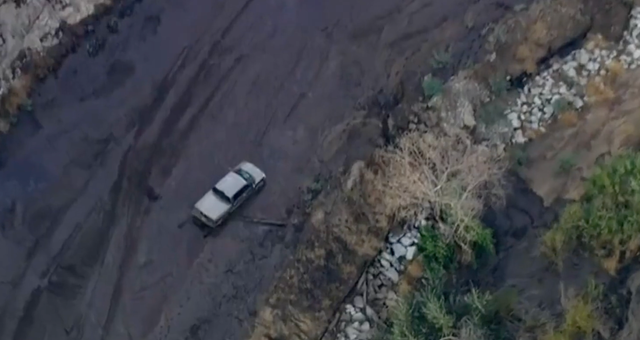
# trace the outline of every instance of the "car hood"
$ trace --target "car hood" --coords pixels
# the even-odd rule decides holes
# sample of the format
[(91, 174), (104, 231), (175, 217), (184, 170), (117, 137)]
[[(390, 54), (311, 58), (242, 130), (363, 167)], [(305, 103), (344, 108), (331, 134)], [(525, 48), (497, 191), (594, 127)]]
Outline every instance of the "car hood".
[(222, 216), (231, 208), (230, 204), (229, 204), (218, 197), (210, 190), (196, 203), (195, 207), (201, 212), (213, 220), (217, 220)]

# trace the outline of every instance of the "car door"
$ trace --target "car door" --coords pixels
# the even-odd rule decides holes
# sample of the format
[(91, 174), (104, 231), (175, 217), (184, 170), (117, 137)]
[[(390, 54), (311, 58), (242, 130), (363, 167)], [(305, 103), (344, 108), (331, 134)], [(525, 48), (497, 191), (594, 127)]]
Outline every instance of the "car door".
[(244, 202), (249, 196), (253, 190), (253, 186), (251, 183), (247, 183), (239, 190), (231, 198), (233, 202), (231, 211), (232, 210), (234, 210)]

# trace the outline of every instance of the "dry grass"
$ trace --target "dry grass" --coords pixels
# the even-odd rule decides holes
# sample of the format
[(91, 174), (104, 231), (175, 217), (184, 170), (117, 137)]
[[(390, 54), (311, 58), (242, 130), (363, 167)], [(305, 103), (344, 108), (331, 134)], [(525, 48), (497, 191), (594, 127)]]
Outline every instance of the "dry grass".
[(586, 97), (587, 101), (591, 104), (595, 104), (609, 101), (615, 98), (615, 93), (609, 82), (605, 82), (602, 78), (598, 77), (594, 77), (587, 82), (586, 89)]
[(585, 49), (592, 51), (598, 49), (608, 49), (612, 47), (613, 45), (612, 43), (608, 41), (605, 37), (600, 34), (592, 34), (588, 36), (584, 45)]
[(1, 101), (3, 110), (10, 115), (13, 115), (17, 113), (22, 105), (28, 100), (29, 96), (33, 83), (33, 78), (29, 75), (24, 75), (17, 79), (12, 86), (4, 96)]
[(27, 51), (28, 56), (24, 72), (11, 85), (9, 89), (0, 99), (0, 133), (6, 133), (10, 128), (14, 117), (23, 107), (28, 102), (31, 91), (37, 80), (41, 80), (54, 70), (57, 65), (54, 59), (47, 55), (39, 52)]
[(562, 126), (567, 127), (571, 127), (576, 126), (579, 120), (579, 117), (577, 112), (573, 110), (562, 112), (558, 118), (558, 120)]
[(447, 213), (447, 230), (440, 230), (448, 241), (453, 241), (463, 249), (469, 249), (469, 242), (474, 236), (468, 234), (470, 225), (477, 223), (477, 218), (487, 200), (498, 202), (502, 199), (503, 191), (502, 175), (507, 165), (506, 160), (491, 149), (475, 144), (466, 132), (456, 130), (445, 133), (431, 133), (425, 134), (414, 132), (401, 137), (396, 147), (380, 150), (374, 153), (372, 166), (363, 171), (361, 193), (356, 198), (366, 215), (377, 223), (388, 224), (398, 220), (412, 219), (424, 212), (425, 207), (430, 207), (433, 213)]
[(564, 316), (561, 324), (557, 327), (549, 329), (541, 340), (562, 340), (585, 339), (591, 339), (601, 323), (598, 311), (599, 307), (599, 302), (602, 292), (601, 287), (590, 281), (587, 290), (581, 294), (573, 294), (570, 292), (563, 292), (562, 304), (564, 308)]
[(615, 80), (619, 78), (626, 73), (626, 69), (622, 63), (618, 60), (612, 60), (606, 67), (612, 79), (610, 80)]
[(538, 44), (542, 44), (548, 39), (549, 35), (549, 31), (548, 24), (542, 20), (538, 20), (529, 28), (528, 35), (529, 40), (534, 43)]
[(424, 265), (420, 256), (408, 264), (406, 271), (402, 276), (401, 280), (398, 284), (398, 295), (403, 298), (409, 297), (410, 293), (414, 291), (419, 281), (424, 275)]
[(520, 62), (523, 66), (525, 71), (532, 74), (536, 73), (538, 68), (537, 63), (537, 58), (531, 48), (529, 43), (523, 43), (517, 47), (515, 55), (515, 59)]

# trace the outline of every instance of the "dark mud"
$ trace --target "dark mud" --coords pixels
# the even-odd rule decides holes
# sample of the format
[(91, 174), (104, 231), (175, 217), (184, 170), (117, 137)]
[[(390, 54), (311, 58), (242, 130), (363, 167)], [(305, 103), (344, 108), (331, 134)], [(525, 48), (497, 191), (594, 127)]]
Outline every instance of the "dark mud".
[[(214, 238), (203, 240), (198, 229), (185, 224), (192, 204), (226, 169), (247, 158), (265, 169), (270, 182), (260, 196), (239, 213), (275, 219), (285, 218), (306, 180), (319, 171), (335, 169), (367, 155), (378, 142), (379, 129), (353, 127), (343, 145), (330, 152), (322, 149), (322, 137), (330, 128), (352, 117), (351, 107), (364, 95), (395, 87), (399, 79), (416, 86), (434, 47), (457, 40), (453, 55), (477, 58), (481, 28), (510, 9), (503, 1), (486, 1), (470, 29), (463, 22), (470, 1), (318, 1), (296, 2), (170, 0), (138, 3), (135, 7), (120, 7), (111, 13), (119, 21), (98, 21), (76, 54), (71, 55), (53, 78), (35, 90), (32, 114), (25, 115), (0, 145), (0, 339), (241, 339), (248, 334), (258, 300), (294, 246), (285, 230), (257, 226), (232, 219)], [(149, 192), (158, 193), (157, 199), (149, 199)]]

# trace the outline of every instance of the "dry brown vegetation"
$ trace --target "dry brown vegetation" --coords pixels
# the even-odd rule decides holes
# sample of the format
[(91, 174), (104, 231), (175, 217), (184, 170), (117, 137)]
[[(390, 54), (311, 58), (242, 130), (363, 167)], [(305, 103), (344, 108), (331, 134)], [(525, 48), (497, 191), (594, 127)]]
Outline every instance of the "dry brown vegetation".
[(374, 152), (372, 165), (363, 171), (362, 186), (357, 198), (359, 209), (377, 223), (388, 224), (405, 219), (413, 219), (418, 215), (424, 215), (425, 207), (431, 207), (431, 212), (448, 211), (450, 224), (447, 237), (455, 240), (462, 248), (468, 248), (468, 237), (465, 227), (476, 220), (487, 200), (495, 202), (502, 199), (503, 189), (502, 177), (506, 166), (506, 160), (495, 151), (484, 146), (475, 144), (466, 132), (459, 130), (453, 130), (446, 133), (427, 133), (411, 132), (401, 138), (396, 146)]
[(0, 100), (0, 133), (6, 133), (9, 129), (14, 116), (18, 113), (23, 104), (28, 101), (30, 92), (33, 84), (33, 78), (28, 75), (23, 75), (15, 81), (12, 87), (8, 91)]
[(571, 110), (560, 113), (558, 120), (562, 126), (567, 127), (572, 127), (576, 125), (578, 123), (579, 119), (578, 113), (574, 110)]
[(19, 112), (20, 107), (24, 102), (28, 100), (31, 89), (33, 83), (32, 76), (24, 75), (15, 81), (13, 86), (9, 90), (2, 100), (2, 107), (9, 115), (13, 115)]
[(609, 101), (615, 98), (615, 94), (610, 84), (600, 77), (594, 77), (588, 81), (585, 91), (587, 101), (591, 104), (595, 104), (604, 102)]

